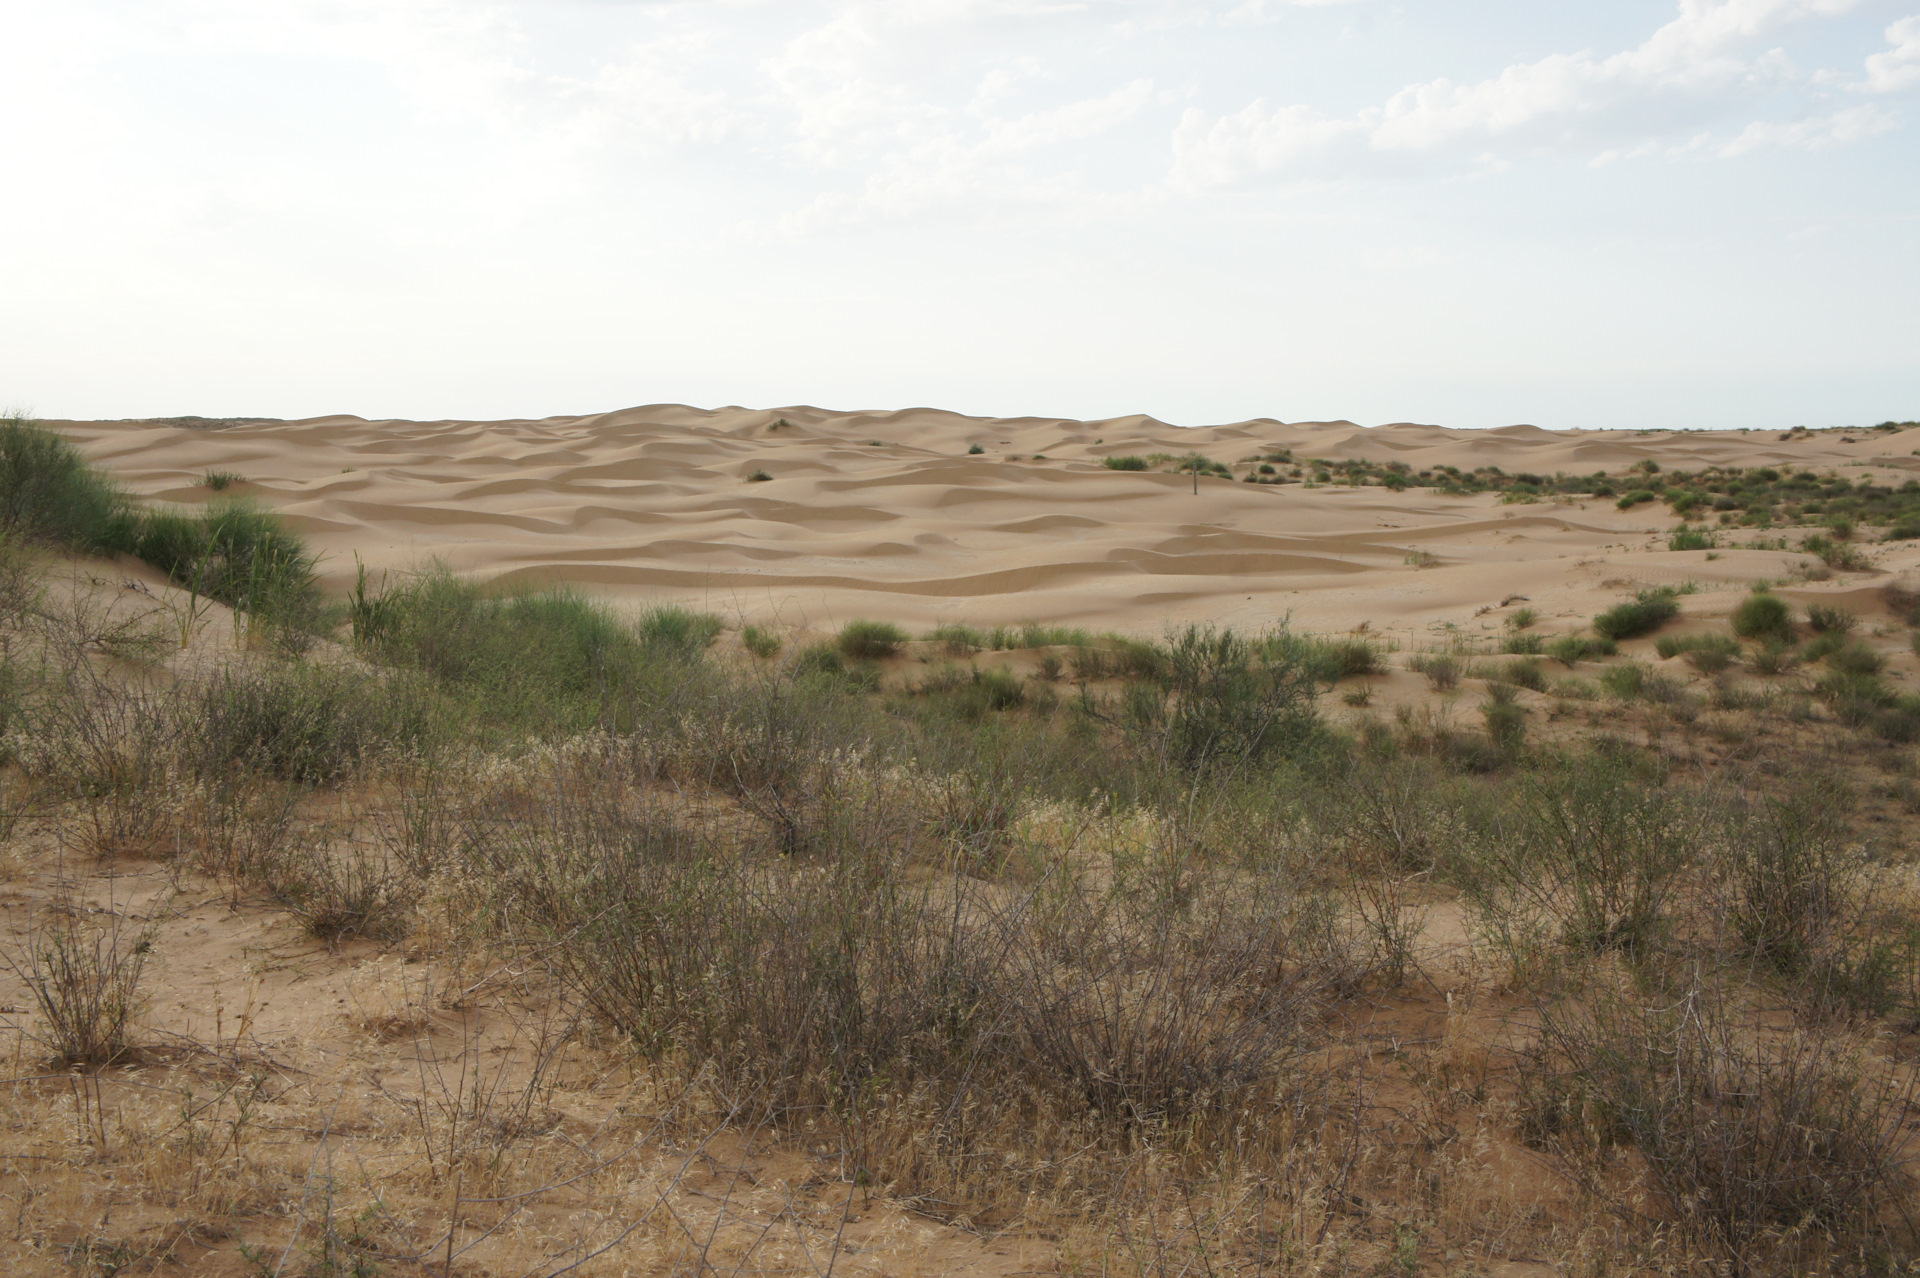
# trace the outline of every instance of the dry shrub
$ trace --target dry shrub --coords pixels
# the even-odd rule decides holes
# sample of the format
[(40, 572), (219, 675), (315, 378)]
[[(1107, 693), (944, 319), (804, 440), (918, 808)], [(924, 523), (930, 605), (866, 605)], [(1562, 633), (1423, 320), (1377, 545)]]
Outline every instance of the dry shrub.
[(1541, 942), (1552, 941), (1577, 951), (1640, 950), (1662, 933), (1682, 872), (1696, 861), (1706, 834), (1700, 797), (1640, 775), (1633, 760), (1616, 751), (1599, 751), (1522, 778), (1514, 787), (1506, 807), (1460, 868), (1461, 882), (1490, 932), (1517, 962), (1530, 956)]
[(19, 946), (0, 946), (0, 962), (28, 987), (39, 1013), (42, 1026), (35, 1036), (59, 1065), (107, 1066), (125, 1060), (134, 1049), (132, 1022), (143, 1004), (138, 989), (150, 945), (149, 932), (132, 928), (118, 912), (108, 912), (105, 924), (82, 924), (69, 908), (64, 924), (31, 930)]
[(300, 793), (293, 787), (246, 773), (235, 773), (219, 780), (201, 784), (188, 798), (182, 820), (181, 838), (196, 863), (206, 872), (236, 880), (253, 880), (266, 874), (304, 834), (297, 821)]
[(337, 848), (314, 842), (288, 851), (264, 868), (263, 886), (314, 937), (333, 943), (360, 937), (391, 940), (408, 932), (420, 894), (420, 884), (381, 850), (350, 842)]
[(1601, 991), (1583, 1005), (1557, 1004), (1542, 1008), (1541, 1048), (1526, 1061), (1521, 1075), (1533, 1137), (1596, 1187), (1623, 1192), (1608, 1172), (1611, 1150), (1630, 1147), (1642, 1160), (1646, 1183), (1670, 1225), (1744, 1274), (1781, 1272), (1798, 1252), (1860, 1249), (1876, 1242), (1893, 1207), (1904, 1204), (1910, 1191), (1901, 1129), (1913, 1109), (1910, 1087), (1830, 1036), (1802, 1030), (1770, 1031), (1725, 992), (1698, 985), (1666, 1004)]

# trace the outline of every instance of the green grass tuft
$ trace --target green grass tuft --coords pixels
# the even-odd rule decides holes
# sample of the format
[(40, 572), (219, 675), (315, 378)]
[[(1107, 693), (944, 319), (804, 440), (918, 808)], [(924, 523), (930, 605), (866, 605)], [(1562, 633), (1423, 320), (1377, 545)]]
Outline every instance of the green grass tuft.
[(895, 656), (910, 636), (898, 626), (889, 622), (866, 620), (855, 620), (847, 623), (842, 629), (836, 641), (837, 648), (845, 656), (858, 660), (872, 660)]

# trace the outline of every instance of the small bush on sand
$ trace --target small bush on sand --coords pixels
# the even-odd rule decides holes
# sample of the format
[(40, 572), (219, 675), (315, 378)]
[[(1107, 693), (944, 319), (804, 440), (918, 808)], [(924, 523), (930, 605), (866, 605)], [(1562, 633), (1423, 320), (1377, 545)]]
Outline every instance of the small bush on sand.
[(28, 933), (20, 950), (0, 947), (0, 961), (29, 991), (40, 1014), (39, 1039), (58, 1065), (102, 1067), (124, 1060), (132, 1050), (132, 1022), (143, 1004), (138, 989), (150, 945), (149, 934), (126, 927), (121, 914), (109, 911), (105, 926), (84, 925), (77, 922)]
[(855, 620), (849, 622), (842, 628), (835, 644), (843, 655), (858, 660), (874, 660), (895, 656), (910, 637), (894, 623), (868, 620)]
[(1679, 613), (1674, 591), (1666, 587), (1642, 591), (1632, 600), (1600, 614), (1593, 619), (1592, 627), (1596, 635), (1612, 641), (1634, 638), (1651, 632), (1672, 619)]
[(1792, 621), (1790, 609), (1786, 601), (1769, 592), (1756, 592), (1748, 595), (1735, 609), (1730, 618), (1730, 626), (1736, 636), (1749, 640), (1773, 639), (1783, 643), (1792, 642)]
[(1610, 639), (1568, 635), (1559, 637), (1546, 644), (1546, 654), (1569, 668), (1581, 661), (1588, 661), (1618, 653), (1617, 645)]
[(1109, 469), (1119, 471), (1141, 472), (1150, 469), (1148, 461), (1142, 457), (1134, 455), (1107, 456), (1103, 461), (1103, 465)]
[(680, 605), (653, 605), (642, 612), (636, 630), (641, 641), (650, 651), (684, 658), (697, 654), (710, 646), (723, 628), (722, 620), (712, 613), (696, 613)]
[(1438, 691), (1449, 691), (1458, 685), (1462, 673), (1461, 662), (1450, 654), (1421, 653), (1409, 658), (1408, 667), (1411, 671), (1425, 675), (1434, 689)]
[(1556, 942), (1576, 951), (1641, 950), (1663, 932), (1682, 871), (1697, 860), (1703, 830), (1689, 797), (1640, 775), (1631, 759), (1617, 752), (1598, 751), (1565, 760), (1522, 779), (1511, 792), (1506, 810), (1462, 865), (1462, 883), (1493, 935), (1521, 965), (1542, 942)]
[(1514, 684), (1490, 681), (1487, 688), (1488, 694), (1480, 709), (1489, 738), (1503, 754), (1510, 756), (1517, 754), (1524, 741), (1526, 709), (1518, 700)]
[(1858, 622), (1858, 615), (1848, 610), (1830, 605), (1812, 604), (1807, 609), (1807, 625), (1817, 633), (1836, 632), (1845, 633), (1854, 629)]
[(742, 644), (753, 655), (764, 659), (776, 656), (784, 645), (780, 635), (771, 629), (755, 625), (747, 625), (742, 632)]

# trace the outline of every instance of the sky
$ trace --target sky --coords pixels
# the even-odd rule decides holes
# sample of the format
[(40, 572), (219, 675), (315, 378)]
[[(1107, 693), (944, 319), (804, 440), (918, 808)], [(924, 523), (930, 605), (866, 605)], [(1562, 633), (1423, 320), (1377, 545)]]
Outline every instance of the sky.
[(1920, 0), (535, 0), (0, 0), (0, 403), (59, 418), (202, 415), (488, 418), (591, 412), (654, 402), (887, 409), (928, 404), (974, 414), (1095, 418), (1142, 411), (1184, 426), (1257, 418), (1601, 428), (1815, 427), (1920, 418)]

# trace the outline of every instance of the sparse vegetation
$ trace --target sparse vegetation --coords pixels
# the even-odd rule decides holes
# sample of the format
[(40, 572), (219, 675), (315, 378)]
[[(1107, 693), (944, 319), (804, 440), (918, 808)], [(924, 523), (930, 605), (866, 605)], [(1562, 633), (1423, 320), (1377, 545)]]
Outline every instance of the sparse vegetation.
[[(1046, 625), (942, 626), (914, 647), (896, 624), (863, 620), (789, 656), (770, 627), (715, 647), (719, 618), (667, 604), (628, 614), (576, 592), (496, 589), (438, 569), (357, 584), (328, 651), (252, 646), (159, 677), (84, 608), (56, 609), (27, 542), (54, 537), (35, 515), (0, 537), (0, 860), (18, 897), (0, 929), (22, 1048), (72, 1073), (14, 1072), (0, 1152), (18, 1157), (15, 1231), (43, 1256), (106, 1270), (174, 1249), (179, 1266), (385, 1272), (830, 1269), (912, 1230), (994, 1229), (1063, 1269), (1136, 1273), (1497, 1272), (1493, 1256), (1548, 1256), (1586, 1272), (1898, 1273), (1920, 1260), (1907, 1134), (1920, 903), (1907, 883), (1919, 698), (1902, 697), (1883, 628), (1812, 608), (1799, 650), (1786, 602), (1764, 591), (1743, 600), (1730, 637), (1695, 617), (1652, 641), (1665, 666), (1606, 659), (1676, 616), (1673, 593), (1645, 591), (1585, 635), (1537, 636), (1530, 610), (1430, 635), (1407, 661), (1432, 687), (1385, 675), (1388, 639), (1189, 626), (1146, 639)], [(141, 1018), (143, 973), (192, 980), (212, 928), (298, 955), (235, 974), (226, 1002)], [(226, 569), (271, 556), (272, 525), (237, 515), (154, 524)], [(253, 1027), (273, 1001), (328, 995), (300, 1035)], [(172, 1232), (136, 1238), (92, 1207), (137, 1200)], [(140, 869), (141, 901), (114, 897), (126, 868)], [(1594, 668), (1551, 681), (1543, 656)], [(149, 516), (111, 497), (131, 536)]]

